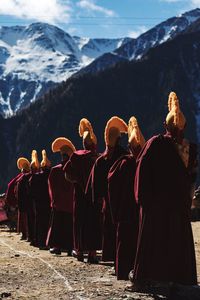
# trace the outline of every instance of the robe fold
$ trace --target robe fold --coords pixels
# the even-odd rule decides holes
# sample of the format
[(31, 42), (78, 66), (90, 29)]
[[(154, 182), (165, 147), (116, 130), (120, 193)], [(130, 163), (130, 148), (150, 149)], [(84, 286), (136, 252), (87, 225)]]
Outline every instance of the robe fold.
[(193, 238), (190, 220), (191, 197), (190, 193), (191, 185), (191, 180), (190, 175), (177, 150), (175, 143), (169, 134), (156, 136), (147, 141), (143, 149), (138, 158), (138, 162), (135, 179), (135, 196), (140, 206), (140, 219), (138, 245), (133, 276), (134, 280), (144, 280), (144, 279), (163, 282), (175, 282), (181, 284), (192, 285), (197, 283), (196, 264)]
[(118, 159), (113, 165), (109, 171), (108, 176), (108, 187), (109, 201), (113, 223), (116, 225), (116, 271), (117, 279), (127, 280), (129, 272), (133, 269), (136, 251), (137, 247), (138, 227), (138, 223), (139, 213), (138, 206), (135, 200), (134, 193), (134, 180), (136, 168), (136, 163), (135, 158), (131, 155), (125, 155)]
[(102, 261), (115, 261), (116, 245), (116, 230), (115, 226), (112, 221), (110, 207), (108, 199), (108, 183), (107, 179), (108, 173), (110, 168), (117, 159), (121, 156), (127, 154), (127, 151), (119, 145), (118, 145), (110, 152), (108, 148), (96, 161), (92, 169), (89, 179), (87, 187), (87, 193), (91, 193), (93, 202), (102, 209), (103, 217), (103, 227), (102, 232), (103, 230), (102, 245)]
[(22, 175), (24, 174), (20, 173), (18, 175), (11, 180), (8, 184), (7, 191), (6, 190), (6, 195), (5, 200), (6, 198), (6, 204), (10, 207), (17, 207), (17, 204), (16, 189), (17, 182), (21, 176), (24, 176)]
[(67, 163), (65, 164), (64, 169), (66, 176), (70, 181), (74, 183), (75, 193), (74, 192), (73, 211), (73, 227), (74, 245), (74, 249), (78, 251), (90, 251), (94, 250), (101, 249), (101, 213), (98, 208), (93, 204), (91, 197), (85, 193), (86, 186), (91, 169), (97, 157), (97, 154), (87, 150), (79, 150), (74, 152)]
[(46, 244), (50, 247), (55, 247), (69, 250), (73, 249), (73, 222), (72, 218), (73, 208), (73, 195), (74, 189), (73, 184), (69, 182), (65, 179), (65, 175), (63, 170), (64, 162), (52, 168), (49, 177), (48, 181), (50, 200), (50, 205), (52, 209), (51, 216), (50, 227), (48, 233)]
[(29, 180), (30, 190), (30, 197), (31, 197), (34, 204), (35, 214), (35, 221), (34, 225), (35, 239), (36, 245), (39, 247), (44, 247), (46, 244), (47, 235), (49, 227), (50, 215), (50, 200), (48, 186), (48, 179), (50, 171), (50, 169), (45, 169), (37, 173), (33, 174)]
[(29, 190), (29, 179), (31, 175), (30, 173), (25, 173), (17, 179), (16, 184), (16, 195), (18, 206), (18, 216), (17, 231), (22, 233), (23, 238), (28, 238), (32, 241), (33, 235), (33, 229), (31, 216), (30, 211), (31, 211), (30, 207)]

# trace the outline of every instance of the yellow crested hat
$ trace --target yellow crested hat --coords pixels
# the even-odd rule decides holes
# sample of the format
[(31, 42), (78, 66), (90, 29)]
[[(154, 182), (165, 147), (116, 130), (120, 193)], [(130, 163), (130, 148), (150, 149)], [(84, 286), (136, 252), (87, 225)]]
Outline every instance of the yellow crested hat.
[(129, 119), (128, 128), (128, 141), (133, 147), (137, 147), (139, 144), (141, 147), (142, 148), (145, 143), (145, 140), (138, 125), (137, 119), (133, 116)]
[(121, 134), (122, 133), (127, 133), (128, 127), (126, 123), (120, 118), (116, 116), (112, 116), (114, 117), (110, 118), (106, 125), (104, 133), (105, 144), (108, 146), (114, 146), (116, 142), (116, 140)]
[(43, 158), (40, 164), (42, 168), (43, 167), (50, 167), (51, 165), (51, 163), (47, 157), (46, 150), (43, 149), (42, 152), (42, 158)]
[(169, 112), (166, 118), (166, 124), (169, 126), (171, 126), (179, 128), (180, 130), (184, 129), (186, 122), (186, 120), (181, 110), (180, 109), (179, 101), (175, 92), (171, 92), (169, 95), (168, 102), (168, 106)]
[(17, 161), (17, 165), (18, 169), (22, 170), (23, 169), (27, 170), (25, 171), (30, 171), (30, 162), (28, 161), (29, 160), (23, 157), (20, 157)]
[(76, 152), (76, 148), (75, 147), (70, 140), (64, 137), (60, 137), (58, 138), (57, 138), (53, 141), (52, 146), (52, 150), (54, 153), (57, 152), (66, 153), (70, 156), (75, 150)]
[(39, 169), (40, 168), (40, 164), (38, 159), (37, 152), (36, 150), (32, 150), (31, 166), (31, 168), (35, 169)]
[(79, 134), (81, 138), (82, 136), (84, 141), (85, 140), (89, 142), (91, 145), (92, 143), (96, 145), (97, 143), (97, 139), (93, 131), (93, 128), (91, 124), (88, 119), (84, 118), (83, 117), (80, 121), (79, 126)]

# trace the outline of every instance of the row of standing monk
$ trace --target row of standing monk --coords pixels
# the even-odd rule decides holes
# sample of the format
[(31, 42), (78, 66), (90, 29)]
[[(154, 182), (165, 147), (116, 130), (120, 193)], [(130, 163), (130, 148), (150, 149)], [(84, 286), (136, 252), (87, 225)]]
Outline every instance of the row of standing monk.
[[(52, 254), (60, 254), (63, 248), (70, 256), (73, 249), (78, 261), (84, 261), (84, 253), (88, 252), (88, 263), (99, 263), (95, 251), (102, 250), (102, 261), (113, 261), (117, 278), (127, 280), (131, 270), (132, 290), (139, 291), (155, 283), (162, 282), (167, 283), (171, 282), (189, 285), (197, 284), (197, 278), (194, 245), (190, 221), (191, 193), (195, 180), (197, 165), (196, 147), (183, 138), (183, 134), (186, 123), (185, 118), (179, 107), (179, 102), (175, 93), (171, 91), (168, 102), (169, 111), (165, 121), (166, 133), (155, 136), (146, 142), (140, 130), (135, 116), (130, 118), (128, 125), (120, 118), (115, 116), (108, 121), (104, 133), (106, 148), (102, 155), (97, 152), (97, 140), (90, 122), (86, 119), (81, 119), (79, 126), (79, 133), (83, 140), (83, 150), (77, 150), (69, 139), (62, 137), (56, 139), (52, 144), (52, 152), (60, 152), (62, 160), (60, 164), (51, 168), (51, 164), (47, 157), (45, 150), (42, 151), (43, 159), (39, 164), (37, 152), (33, 150), (31, 164), (26, 158), (20, 157), (17, 162), (18, 167), (22, 172), (15, 177), (8, 185), (6, 196), (7, 204), (12, 207), (18, 207), (18, 232), (22, 232), (22, 239), (28, 239), (32, 245), (37, 246), (41, 249), (48, 247)], [(121, 133), (128, 133), (128, 148), (124, 149), (120, 144)]]

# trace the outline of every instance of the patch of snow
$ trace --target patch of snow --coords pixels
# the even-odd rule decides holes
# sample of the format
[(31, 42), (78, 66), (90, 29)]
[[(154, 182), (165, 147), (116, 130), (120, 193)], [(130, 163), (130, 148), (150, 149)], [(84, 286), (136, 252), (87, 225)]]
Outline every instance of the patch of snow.
[(75, 41), (75, 42), (77, 45), (80, 51), (81, 50), (82, 50), (83, 47), (89, 43), (90, 39), (91, 38), (83, 37), (73, 37)]
[(176, 26), (164, 26), (163, 28), (165, 32), (165, 34), (163, 38), (163, 39), (160, 40), (159, 43), (160, 44), (165, 42), (170, 39), (173, 33), (176, 32), (177, 28), (177, 24)]
[(41, 83), (39, 83), (35, 91), (35, 93), (33, 99), (31, 99), (31, 102), (34, 102), (37, 98), (39, 94), (40, 90), (41, 92), (42, 87)]
[(4, 110), (4, 114), (5, 118), (9, 117), (13, 115), (13, 112), (11, 108), (9, 99), (7, 97), (6, 101), (2, 96), (2, 94), (0, 91), (0, 104), (5, 107)]
[(81, 61), (82, 59), (82, 66), (84, 67), (90, 64), (90, 62), (91, 64), (93, 60), (94, 62), (94, 59), (93, 58), (89, 58), (88, 56), (83, 55)]

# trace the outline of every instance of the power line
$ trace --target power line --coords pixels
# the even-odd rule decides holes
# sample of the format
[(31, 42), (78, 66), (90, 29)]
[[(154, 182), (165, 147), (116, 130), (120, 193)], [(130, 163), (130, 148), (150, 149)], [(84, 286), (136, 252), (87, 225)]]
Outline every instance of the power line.
[[(60, 23), (56, 23), (59, 24), (71, 25), (82, 26), (141, 26), (139, 25), (147, 26), (156, 25), (153, 23), (149, 24), (145, 23), (70, 23), (58, 22)], [(9, 22), (0, 22), (0, 24), (5, 24), (3, 23), (10, 24), (10, 22)], [(21, 23), (24, 24), (28, 24), (26, 23)], [(14, 24), (14, 23), (15, 22), (11, 23)]]
[[(155, 17), (135, 17), (131, 16), (113, 17), (93, 17), (85, 16), (87, 17), (81, 16), (72, 16), (70, 22), (64, 22), (59, 21), (54, 23), (58, 25), (60, 24), (63, 25), (88, 26), (101, 26), (105, 25), (110, 26), (137, 26), (141, 25), (146, 26), (151, 26), (156, 24), (154, 23), (139, 23), (121, 23), (105, 22), (105, 23), (77, 22), (80, 20), (93, 20), (116, 21), (125, 20), (140, 21), (144, 21), (150, 20), (148, 21), (159, 20), (163, 20), (163, 18)], [(16, 21), (12, 20), (0, 21), (0, 24), (28, 24), (36, 22), (49, 22), (47, 21), (39, 21), (35, 19), (40, 18), (51, 17), (48, 15), (43, 15), (41, 16), (37, 16), (36, 18), (32, 19), (34, 21), (26, 20), (18, 20)]]
[(133, 17), (78, 17), (76, 18), (87, 19), (163, 19), (159, 17), (160, 18), (156, 17), (135, 17), (131, 16)]
[[(71, 16), (70, 19), (105, 19), (103, 20), (108, 19), (128, 19), (145, 20), (161, 20), (166, 18), (156, 17), (138, 17), (130, 16), (114, 17), (93, 17), (85, 16), (87, 17), (81, 16)], [(55, 16), (45, 15), (38, 15), (32, 19), (40, 18), (49, 17), (53, 17)]]
[[(108, 26), (134, 26), (143, 25), (147, 26), (154, 25), (154, 23), (149, 24), (143, 23), (68, 23), (65, 25), (74, 25), (89, 26), (105, 26), (103, 25)], [(65, 24), (63, 23), (58, 23), (61, 24)]]

